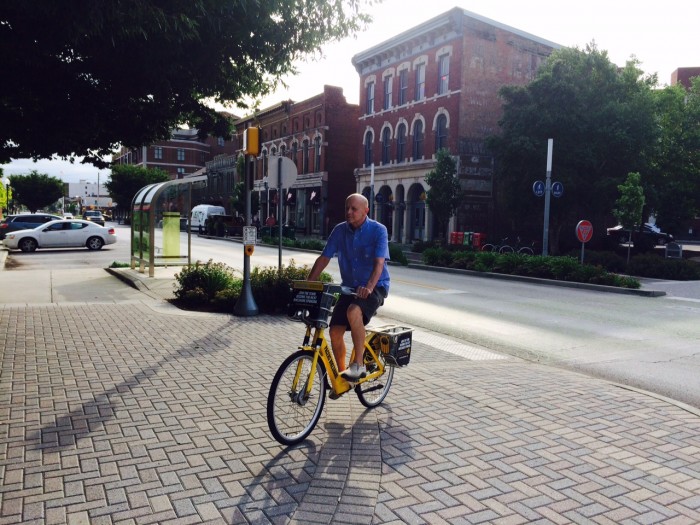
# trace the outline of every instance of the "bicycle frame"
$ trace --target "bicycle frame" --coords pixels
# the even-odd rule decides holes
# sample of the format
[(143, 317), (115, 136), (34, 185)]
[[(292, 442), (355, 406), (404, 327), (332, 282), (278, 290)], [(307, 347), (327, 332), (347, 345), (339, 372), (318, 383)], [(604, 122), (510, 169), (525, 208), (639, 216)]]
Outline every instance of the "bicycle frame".
[[(339, 395), (349, 391), (356, 385), (379, 377), (384, 374), (384, 365), (368, 342), (374, 333), (368, 330), (364, 345), (365, 353), (365, 362), (367, 362), (367, 352), (371, 357), (371, 362), (377, 365), (377, 369), (356, 382), (350, 383), (340, 376), (336, 360), (332, 350), (325, 336), (325, 327), (319, 327), (313, 328), (307, 325), (303, 342), (299, 349), (314, 353), (311, 372), (305, 390), (306, 397), (310, 394), (315, 376), (318, 360), (321, 359), (327, 374), (331, 388), (335, 393)], [(294, 384), (295, 388), (298, 384), (302, 370), (298, 369), (295, 376)], [(354, 349), (350, 359), (354, 359)], [(310, 344), (311, 340), (315, 343)]]

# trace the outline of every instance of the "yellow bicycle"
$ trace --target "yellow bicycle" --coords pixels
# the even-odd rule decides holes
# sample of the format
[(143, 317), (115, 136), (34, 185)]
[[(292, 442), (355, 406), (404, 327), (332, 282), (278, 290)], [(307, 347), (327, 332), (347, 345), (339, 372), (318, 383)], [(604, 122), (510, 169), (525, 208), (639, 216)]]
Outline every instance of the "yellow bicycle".
[(338, 284), (307, 281), (293, 281), (292, 286), (292, 299), (289, 310), (289, 316), (304, 323), (306, 327), (304, 339), (298, 350), (286, 358), (274, 376), (268, 395), (267, 406), (268, 426), (274, 438), (283, 445), (289, 446), (301, 442), (312, 432), (321, 416), (328, 390), (330, 399), (335, 399), (353, 389), (362, 405), (371, 409), (381, 404), (388, 394), (392, 382), (395, 366), (406, 366), (410, 359), (412, 332), (411, 328), (389, 325), (367, 330), (364, 359), (367, 375), (356, 382), (350, 383), (340, 376), (335, 358), (325, 334), (337, 294), (354, 292)]

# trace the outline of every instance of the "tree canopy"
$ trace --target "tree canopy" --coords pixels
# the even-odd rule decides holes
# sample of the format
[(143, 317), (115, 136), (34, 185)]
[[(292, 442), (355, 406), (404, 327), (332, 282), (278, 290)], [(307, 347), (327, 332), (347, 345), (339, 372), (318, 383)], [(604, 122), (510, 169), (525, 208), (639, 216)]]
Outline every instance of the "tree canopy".
[(136, 2), (72, 2), (70, 6), (50, 0), (9, 0), (0, 3), (0, 68), (4, 75), (0, 87), (0, 164), (15, 158), (85, 157), (83, 161), (104, 167), (105, 159), (117, 146), (136, 147), (168, 138), (172, 128), (187, 123), (204, 135), (230, 137), (232, 122), (205, 103), (210, 100), (245, 107), (244, 100), (268, 94), (285, 74), (294, 72), (293, 62), (303, 57), (320, 53), (321, 45), (359, 31), (370, 18), (360, 11), (365, 0), (292, 0), (248, 2), (241, 0), (143, 0)]
[(140, 166), (132, 165), (114, 165), (110, 176), (105, 185), (111, 197), (116, 203), (117, 209), (129, 212), (134, 197), (140, 189), (148, 185), (170, 180), (169, 175), (163, 170), (155, 168), (144, 168)]
[(653, 144), (654, 150), (648, 177), (644, 177), (645, 194), (648, 198), (647, 211), (657, 216), (658, 222), (671, 232), (677, 232), (682, 225), (700, 213), (700, 77), (694, 79), (691, 89), (687, 90), (681, 85), (671, 86), (655, 92), (656, 108), (660, 138)]
[(506, 86), (499, 91), (504, 101), (504, 112), (500, 122), (501, 134), (489, 140), (489, 145), (497, 159), (496, 187), (501, 229), (513, 231), (517, 220), (519, 228), (528, 227), (536, 231), (542, 226), (543, 202), (533, 195), (531, 188), (535, 181), (545, 179), (547, 139), (554, 138), (552, 180), (563, 182), (565, 190), (563, 198), (551, 200), (550, 221), (551, 245), (556, 254), (561, 231), (570, 231), (573, 243), (576, 222), (583, 219), (592, 220), (596, 232), (604, 234), (617, 196), (617, 188), (631, 171), (644, 173), (650, 166), (650, 147), (658, 137), (653, 88), (656, 84), (656, 76), (645, 77), (635, 61), (629, 61), (623, 69), (611, 63), (605, 51), (600, 51), (592, 44), (585, 49), (565, 48), (554, 52), (540, 70), (535, 80), (526, 86)]
[(450, 155), (448, 150), (442, 148), (437, 152), (435, 168), (425, 175), (426, 183), (431, 186), (426, 195), (426, 202), (436, 220), (439, 234), (445, 237), (449, 220), (455, 213), (462, 199), (460, 184), (456, 176), (456, 162)]
[(11, 193), (13, 206), (25, 206), (31, 213), (35, 213), (39, 210), (51, 206), (63, 196), (63, 183), (59, 178), (50, 176), (46, 174), (40, 174), (36, 170), (32, 170), (29, 174), (23, 175), (13, 175), (9, 177), (12, 190)]

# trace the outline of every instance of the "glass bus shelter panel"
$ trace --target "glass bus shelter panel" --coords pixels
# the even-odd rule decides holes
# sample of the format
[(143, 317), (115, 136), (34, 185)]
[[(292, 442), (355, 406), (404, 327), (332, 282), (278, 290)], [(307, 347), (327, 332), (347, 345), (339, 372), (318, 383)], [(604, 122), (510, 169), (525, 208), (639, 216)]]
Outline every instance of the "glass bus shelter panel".
[(156, 259), (178, 259), (185, 256), (188, 252), (187, 236), (181, 235), (181, 231), (186, 233), (188, 224), (188, 210), (190, 209), (188, 185), (179, 184), (162, 188), (152, 207), (156, 224), (154, 238)]

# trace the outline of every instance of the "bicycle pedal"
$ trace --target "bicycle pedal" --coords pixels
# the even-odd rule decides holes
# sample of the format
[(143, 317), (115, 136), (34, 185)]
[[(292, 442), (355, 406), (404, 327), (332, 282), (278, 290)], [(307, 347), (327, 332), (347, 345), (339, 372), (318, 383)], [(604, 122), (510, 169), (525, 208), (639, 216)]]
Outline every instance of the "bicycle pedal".
[(331, 391), (328, 396), (330, 400), (336, 400), (340, 398), (344, 393), (339, 394), (334, 391)]

